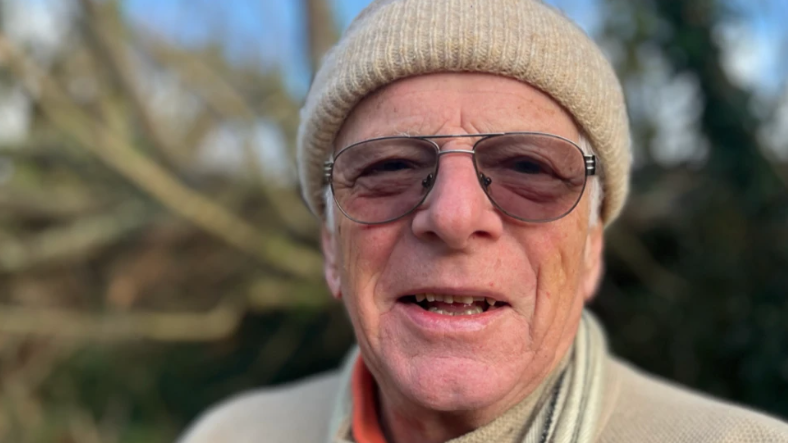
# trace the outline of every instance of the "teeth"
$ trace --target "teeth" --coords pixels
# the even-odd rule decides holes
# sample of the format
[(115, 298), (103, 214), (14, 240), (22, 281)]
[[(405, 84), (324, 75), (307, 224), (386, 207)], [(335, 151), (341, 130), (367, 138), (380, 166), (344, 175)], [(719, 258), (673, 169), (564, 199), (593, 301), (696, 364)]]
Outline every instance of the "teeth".
[(483, 308), (476, 306), (467, 309), (463, 312), (451, 312), (440, 309), (436, 307), (430, 307), (428, 310), (431, 312), (443, 315), (454, 316), (472, 315), (479, 314), (483, 312)]
[(431, 312), (443, 315), (454, 316), (455, 314), (451, 312), (445, 311), (436, 307), (433, 307), (429, 308), (430, 313)]
[(458, 296), (454, 299), (459, 303), (466, 304), (468, 305), (473, 304), (473, 297), (469, 296)]
[(449, 304), (457, 303), (460, 304), (471, 305), (475, 302), (486, 302), (489, 306), (493, 306), (496, 304), (496, 300), (488, 297), (470, 296), (458, 296), (429, 293), (424, 294), (419, 294), (415, 295), (416, 302), (420, 303), (426, 300), (429, 302), (441, 302)]

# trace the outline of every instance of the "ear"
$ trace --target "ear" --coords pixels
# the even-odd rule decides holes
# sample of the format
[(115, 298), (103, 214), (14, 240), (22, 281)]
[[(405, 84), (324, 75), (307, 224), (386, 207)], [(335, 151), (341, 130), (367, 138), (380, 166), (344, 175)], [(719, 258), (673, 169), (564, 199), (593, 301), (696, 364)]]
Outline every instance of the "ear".
[(337, 265), (337, 258), (336, 243), (333, 232), (329, 231), (324, 224), (322, 228), (321, 237), (322, 248), (324, 257), (324, 273), (327, 284), (332, 295), (337, 300), (341, 299), (341, 290), (339, 269)]
[(590, 228), (586, 242), (584, 263), (585, 271), (582, 284), (583, 297), (587, 303), (595, 296), (601, 279), (604, 267), (603, 251), (604, 237), (604, 229), (602, 223), (597, 223), (594, 227)]

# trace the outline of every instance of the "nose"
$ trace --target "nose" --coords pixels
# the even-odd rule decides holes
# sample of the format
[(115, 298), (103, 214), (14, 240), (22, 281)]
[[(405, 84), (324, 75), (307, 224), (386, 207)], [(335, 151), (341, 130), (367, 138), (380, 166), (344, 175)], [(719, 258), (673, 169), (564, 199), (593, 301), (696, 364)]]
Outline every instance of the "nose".
[(479, 183), (471, 155), (464, 153), (447, 153), (441, 156), (439, 169), (434, 186), (426, 200), (416, 213), (412, 222), (412, 229), (415, 236), (424, 241), (439, 242), (454, 250), (465, 250), (477, 239), (487, 239), (494, 240), (500, 237), (503, 230), (503, 223), (500, 215), (486, 196)]

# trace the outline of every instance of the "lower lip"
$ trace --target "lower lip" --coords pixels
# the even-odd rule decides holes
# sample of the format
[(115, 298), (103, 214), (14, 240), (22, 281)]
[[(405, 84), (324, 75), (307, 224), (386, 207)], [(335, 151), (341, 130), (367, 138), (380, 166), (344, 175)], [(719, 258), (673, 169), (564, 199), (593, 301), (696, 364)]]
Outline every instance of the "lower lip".
[(393, 309), (393, 313), (403, 316), (417, 327), (424, 330), (431, 331), (437, 331), (443, 333), (455, 331), (458, 332), (470, 332), (479, 331), (489, 326), (508, 312), (511, 308), (506, 305), (497, 308), (491, 309), (479, 314), (467, 315), (459, 315), (455, 316), (440, 314), (426, 310), (414, 303), (397, 302)]

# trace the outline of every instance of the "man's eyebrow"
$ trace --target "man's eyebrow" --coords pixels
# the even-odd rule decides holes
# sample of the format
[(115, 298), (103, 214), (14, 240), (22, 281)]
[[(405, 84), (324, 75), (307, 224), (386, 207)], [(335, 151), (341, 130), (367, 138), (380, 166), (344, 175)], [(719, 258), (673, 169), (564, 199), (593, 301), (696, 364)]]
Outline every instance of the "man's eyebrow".
[(406, 137), (410, 137), (419, 136), (424, 134), (417, 133), (410, 131), (383, 131), (373, 132), (367, 135), (364, 139), (370, 139), (386, 137), (400, 137), (398, 136)]

